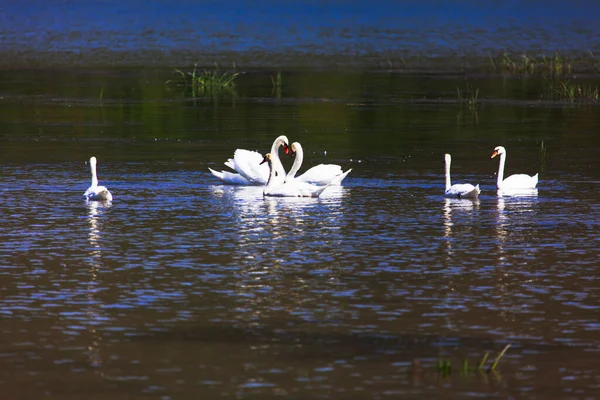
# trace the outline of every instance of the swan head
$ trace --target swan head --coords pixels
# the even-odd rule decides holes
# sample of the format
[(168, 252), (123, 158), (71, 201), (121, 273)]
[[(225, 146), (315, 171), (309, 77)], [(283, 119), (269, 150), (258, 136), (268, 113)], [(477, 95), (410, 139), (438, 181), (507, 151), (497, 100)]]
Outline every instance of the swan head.
[(260, 163), (259, 165), (261, 165), (266, 162), (270, 163), (271, 165), (272, 157), (270, 153), (266, 153), (263, 159)]
[(290, 145), (290, 152), (289, 154), (291, 157), (295, 157), (297, 152), (299, 151), (302, 152), (302, 147), (299, 142), (295, 142)]
[(286, 135), (280, 135), (280, 136), (276, 138), (274, 143), (278, 143), (284, 147), (284, 150), (286, 154), (290, 154), (289, 144), (289, 140)]
[(499, 155), (505, 154), (506, 152), (505, 148), (502, 146), (497, 146), (494, 150), (491, 156), (491, 158), (493, 158)]
[(450, 154), (445, 154), (444, 159), (446, 165), (451, 163), (451, 158)]
[(96, 157), (92, 156), (89, 160), (90, 165), (95, 166), (97, 164), (97, 160)]

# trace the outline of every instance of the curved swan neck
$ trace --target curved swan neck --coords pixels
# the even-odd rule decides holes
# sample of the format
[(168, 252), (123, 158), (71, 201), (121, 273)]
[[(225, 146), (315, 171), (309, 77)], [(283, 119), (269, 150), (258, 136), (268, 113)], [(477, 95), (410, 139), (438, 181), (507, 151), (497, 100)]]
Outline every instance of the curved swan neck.
[(288, 145), (289, 141), (285, 135), (281, 135), (273, 142), (270, 154), (271, 159), (274, 164), (269, 164), (271, 170), (267, 184), (268, 185), (270, 181), (272, 185), (275, 184), (275, 180), (282, 183), (285, 179), (285, 170), (281, 161), (279, 157), (279, 148), (284, 145)]
[(446, 154), (445, 159), (445, 181), (446, 191), (448, 191), (451, 187), (450, 168), (451, 163), (451, 159), (449, 154)]
[(291, 145), (294, 149), (295, 153), (295, 158), (292, 166), (286, 177), (291, 179), (295, 177), (296, 174), (299, 170), (303, 162), (303, 150), (301, 145), (297, 142), (296, 142)]
[(506, 151), (504, 151), (500, 156), (499, 168), (497, 178), (497, 187), (501, 187), (500, 186), (503, 181), (504, 170), (506, 158)]
[(271, 149), (270, 153), (272, 157), (274, 156), (278, 156), (279, 148), (281, 146), (285, 144), (286, 146), (289, 142), (289, 141), (285, 135), (280, 135), (282, 136), (277, 137), (273, 143)]

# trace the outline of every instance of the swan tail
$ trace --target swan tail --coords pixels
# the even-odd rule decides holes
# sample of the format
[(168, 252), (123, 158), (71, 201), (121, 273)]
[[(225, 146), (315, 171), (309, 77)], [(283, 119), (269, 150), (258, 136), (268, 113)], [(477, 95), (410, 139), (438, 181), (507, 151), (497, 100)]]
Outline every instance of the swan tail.
[(352, 170), (352, 168), (350, 168), (350, 169), (343, 173), (336, 176), (330, 183), (330, 185), (341, 185), (342, 182), (345, 178)]
[(479, 187), (479, 184), (477, 184), (471, 191), (464, 194), (463, 195), (462, 197), (465, 198), (469, 198), (474, 199), (478, 197), (481, 191)]
[(319, 197), (323, 192), (326, 189), (333, 184), (331, 184), (331, 183), (324, 186), (320, 187), (318, 187), (313, 193), (313, 197)]
[(232, 169), (232, 170), (236, 170), (235, 165), (235, 161), (233, 159), (229, 158), (224, 164), (226, 166)]
[(216, 177), (226, 184), (235, 185), (248, 185), (250, 184), (248, 180), (239, 174), (237, 174), (225, 171), (216, 171), (210, 168), (209, 167), (210, 172)]
[(219, 172), (210, 168), (208, 168), (209, 170), (212, 174), (214, 176), (221, 180), (224, 180), (224, 172)]

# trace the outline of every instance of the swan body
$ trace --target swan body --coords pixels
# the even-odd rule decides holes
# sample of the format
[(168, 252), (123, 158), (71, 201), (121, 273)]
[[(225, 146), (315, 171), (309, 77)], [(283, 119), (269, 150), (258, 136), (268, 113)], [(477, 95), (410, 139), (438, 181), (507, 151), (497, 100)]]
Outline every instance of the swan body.
[(499, 167), (497, 179), (497, 188), (506, 190), (515, 189), (534, 189), (538, 182), (538, 174), (531, 176), (524, 174), (514, 174), (504, 179), (504, 168), (506, 160), (506, 149), (501, 146), (497, 146), (490, 157), (493, 158), (499, 155), (500, 157)]
[(309, 183), (317, 185), (341, 185), (342, 180), (349, 174), (352, 169), (343, 172), (341, 166), (333, 164), (321, 164), (311, 168), (301, 175), (297, 177), (295, 176), (302, 164), (303, 160), (303, 149), (299, 142), (293, 142), (290, 147), (291, 153), (295, 158), (292, 166), (290, 170), (287, 174), (285, 180), (287, 182), (295, 181)]
[(97, 160), (93, 155), (89, 161), (92, 178), (91, 181), (91, 186), (84, 192), (83, 197), (89, 200), (95, 201), (102, 200), (112, 201), (112, 195), (108, 189), (104, 186), (99, 186), (97, 177), (96, 168)]
[(319, 197), (320, 195), (329, 185), (319, 186), (300, 181), (283, 182), (277, 178), (276, 173), (277, 167), (278, 169), (277, 163), (281, 163), (279, 159), (274, 157), (268, 152), (263, 159), (263, 163), (268, 163), (270, 174), (269, 180), (263, 191), (263, 196), (286, 197)]
[[(263, 156), (259, 152), (242, 149), (236, 149), (234, 153), (234, 157), (227, 160), (224, 165), (237, 172), (235, 173), (224, 171), (217, 171), (209, 168), (210, 172), (226, 184), (237, 185), (249, 185), (262, 186), (266, 185), (269, 179), (269, 169), (267, 165), (262, 165)], [(289, 141), (285, 135), (280, 135), (273, 143), (271, 149), (272, 157), (279, 159), (278, 152), (280, 146), (284, 146), (286, 153), (290, 151), (288, 145)], [(276, 171), (277, 177), (282, 183), (285, 178), (285, 170), (280, 162)]]
[(477, 198), (481, 191), (478, 183), (475, 187), (471, 184), (451, 184), (450, 172), (451, 158), (450, 154), (445, 154), (445, 181), (446, 187), (444, 197), (463, 199), (461, 198), (473, 199)]

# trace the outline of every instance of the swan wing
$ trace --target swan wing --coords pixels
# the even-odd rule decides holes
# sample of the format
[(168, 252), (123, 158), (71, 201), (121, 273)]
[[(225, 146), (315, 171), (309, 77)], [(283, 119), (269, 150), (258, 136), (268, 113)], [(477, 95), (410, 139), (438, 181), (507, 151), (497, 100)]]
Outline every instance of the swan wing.
[[(331, 183), (335, 178), (343, 173), (341, 166), (333, 164), (320, 164), (309, 169), (301, 175), (294, 179), (300, 182), (310, 183), (317, 185), (326, 185)], [(341, 180), (338, 181), (341, 183)]]
[(456, 198), (477, 198), (480, 193), (479, 185), (474, 186), (471, 184), (453, 184), (445, 193), (445, 197)]
[(92, 201), (105, 200), (112, 201), (112, 195), (108, 189), (104, 186), (92, 186), (87, 189), (83, 196), (87, 199)]
[(247, 179), (250, 185), (266, 185), (269, 177), (269, 167), (265, 163), (261, 165), (263, 157), (259, 152), (242, 149), (236, 149), (234, 153), (233, 163), (236, 171), (246, 179)]
[(236, 173), (232, 173), (227, 171), (216, 171), (210, 168), (209, 167), (210, 172), (216, 177), (226, 184), (235, 185), (250, 185), (249, 181), (241, 175)]
[(515, 174), (508, 177), (501, 182), (499, 189), (532, 189), (536, 187), (538, 182), (538, 174), (531, 176), (524, 174)]

